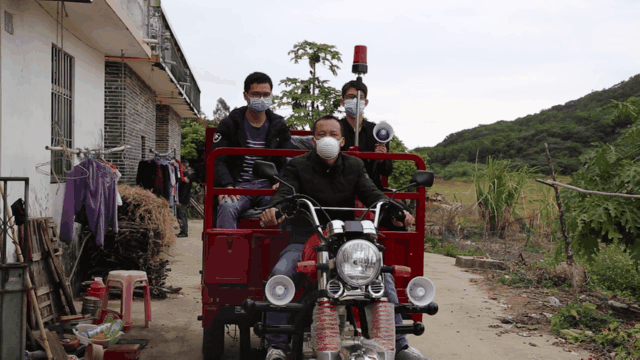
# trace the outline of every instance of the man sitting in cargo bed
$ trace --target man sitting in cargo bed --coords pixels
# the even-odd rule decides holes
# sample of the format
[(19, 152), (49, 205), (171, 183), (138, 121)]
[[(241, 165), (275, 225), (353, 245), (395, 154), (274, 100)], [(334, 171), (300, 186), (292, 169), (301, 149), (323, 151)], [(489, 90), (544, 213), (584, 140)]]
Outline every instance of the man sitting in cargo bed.
[[(269, 76), (259, 72), (254, 72), (247, 77), (244, 83), (244, 98), (247, 102), (247, 106), (235, 109), (224, 119), (219, 124), (213, 139), (213, 149), (224, 147), (281, 149), (289, 149), (291, 136), (282, 116), (276, 114), (269, 109), (272, 102), (272, 91), (273, 85)], [(285, 159), (281, 157), (264, 158), (259, 156), (245, 156), (221, 155), (216, 158), (215, 165), (215, 187), (258, 189), (278, 188), (279, 183), (271, 184), (269, 180), (255, 179), (252, 174), (252, 167), (255, 160), (264, 160), (274, 162), (279, 169), (283, 168)], [(268, 205), (271, 197), (261, 196), (227, 195), (219, 195), (218, 200), (216, 223), (216, 228), (236, 229), (238, 216), (247, 209)]]

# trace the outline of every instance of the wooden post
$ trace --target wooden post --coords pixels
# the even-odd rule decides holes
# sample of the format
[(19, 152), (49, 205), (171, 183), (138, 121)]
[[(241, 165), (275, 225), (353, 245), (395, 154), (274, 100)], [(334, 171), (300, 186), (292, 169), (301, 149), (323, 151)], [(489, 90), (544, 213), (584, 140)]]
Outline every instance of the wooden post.
[[(558, 185), (551, 185), (554, 189), (556, 195), (556, 199), (559, 211), (559, 219), (560, 221), (562, 234), (565, 242), (565, 253), (567, 257), (567, 264), (571, 266), (574, 260), (573, 257), (573, 252), (571, 247), (571, 243), (567, 233), (566, 223), (564, 215), (564, 210), (562, 201), (560, 197)], [(553, 181), (556, 182), (556, 178), (551, 156), (549, 150), (548, 145), (549, 144), (545, 143), (545, 147), (548, 158), (550, 169), (551, 167)]]

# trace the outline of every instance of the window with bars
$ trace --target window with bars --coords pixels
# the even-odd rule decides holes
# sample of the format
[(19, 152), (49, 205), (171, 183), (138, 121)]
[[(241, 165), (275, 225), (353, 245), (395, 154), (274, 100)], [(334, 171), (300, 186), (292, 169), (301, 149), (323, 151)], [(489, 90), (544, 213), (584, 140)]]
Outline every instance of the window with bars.
[[(55, 45), (52, 45), (51, 62), (51, 110), (52, 132), (52, 146), (62, 146), (64, 143), (68, 148), (73, 148), (73, 104), (74, 82), (74, 58)], [(51, 167), (52, 177), (51, 182), (63, 182), (67, 171), (71, 171), (73, 167), (73, 161), (65, 160), (65, 154), (60, 151), (52, 151)]]

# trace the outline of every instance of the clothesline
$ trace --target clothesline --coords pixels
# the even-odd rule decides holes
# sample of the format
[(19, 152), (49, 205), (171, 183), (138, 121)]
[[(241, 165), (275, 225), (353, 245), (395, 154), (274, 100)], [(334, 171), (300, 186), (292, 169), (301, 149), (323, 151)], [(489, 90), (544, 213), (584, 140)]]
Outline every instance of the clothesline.
[(174, 149), (166, 153), (159, 153), (154, 150), (155, 149), (150, 149), (150, 153), (152, 153), (157, 157), (161, 157), (161, 158), (170, 156), (172, 153), (174, 158), (176, 157), (176, 150), (174, 147)]
[(111, 153), (126, 150), (124, 149), (130, 148), (130, 144), (118, 147), (109, 149), (92, 149), (84, 148), (86, 149), (74, 148), (76, 149), (71, 148), (55, 147), (49, 146), (45, 146), (45, 150), (56, 151), (65, 151), (77, 155), (102, 155)]

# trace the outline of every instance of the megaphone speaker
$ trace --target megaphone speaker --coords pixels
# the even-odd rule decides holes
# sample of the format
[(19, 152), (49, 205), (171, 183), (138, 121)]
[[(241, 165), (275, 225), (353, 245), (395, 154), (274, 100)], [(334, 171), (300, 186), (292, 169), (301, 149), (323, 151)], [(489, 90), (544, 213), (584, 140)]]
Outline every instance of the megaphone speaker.
[(287, 304), (292, 301), (295, 294), (295, 286), (293, 282), (289, 277), (282, 275), (276, 275), (269, 280), (266, 285), (265, 291), (267, 299), (273, 304), (278, 306), (282, 306)]
[(374, 127), (373, 133), (376, 140), (381, 143), (386, 143), (392, 140), (394, 135), (394, 131), (391, 125), (384, 121), (382, 121)]
[(414, 305), (421, 306), (425, 306), (432, 302), (435, 297), (435, 286), (432, 281), (425, 277), (416, 277), (410, 281), (406, 289), (406, 292), (409, 299)]

